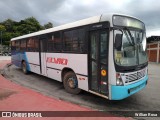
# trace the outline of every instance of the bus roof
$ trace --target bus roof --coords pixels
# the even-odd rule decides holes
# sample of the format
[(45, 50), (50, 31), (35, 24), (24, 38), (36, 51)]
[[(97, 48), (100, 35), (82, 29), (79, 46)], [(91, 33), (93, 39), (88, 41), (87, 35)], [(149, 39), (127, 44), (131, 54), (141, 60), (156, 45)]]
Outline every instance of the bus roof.
[[(110, 21), (112, 24), (112, 16), (115, 15), (121, 15), (119, 14), (115, 14), (111, 13), (109, 14), (100, 14), (102, 15), (92, 17), (85, 19), (70, 23), (62, 25), (55, 27), (49, 29), (43, 30), (29, 34), (27, 34), (22, 36), (16, 37), (11, 39), (11, 41), (17, 40), (25, 38), (32, 37), (45, 34), (48, 33), (50, 33), (56, 31), (63, 30), (67, 29), (81, 26), (95, 23), (106, 21)], [(129, 16), (127, 15), (122, 15), (125, 16)]]

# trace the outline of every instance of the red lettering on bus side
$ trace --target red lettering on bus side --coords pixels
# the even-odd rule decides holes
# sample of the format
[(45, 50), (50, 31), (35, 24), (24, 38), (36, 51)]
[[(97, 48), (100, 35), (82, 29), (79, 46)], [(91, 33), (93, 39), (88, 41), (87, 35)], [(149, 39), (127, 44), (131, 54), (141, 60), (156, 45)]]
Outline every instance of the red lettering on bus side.
[(47, 58), (46, 62), (51, 63), (52, 62), (52, 58), (51, 57), (47, 57)]
[(63, 59), (59, 58), (58, 59), (58, 64), (63, 64)]
[(58, 64), (58, 59), (54, 58), (53, 59), (53, 63)]
[(59, 64), (63, 65), (67, 65), (68, 63), (68, 59), (60, 58), (55, 58), (47, 57), (47, 58), (46, 62), (51, 63)]
[(68, 60), (66, 59), (65, 58), (62, 65), (67, 65), (68, 64)]

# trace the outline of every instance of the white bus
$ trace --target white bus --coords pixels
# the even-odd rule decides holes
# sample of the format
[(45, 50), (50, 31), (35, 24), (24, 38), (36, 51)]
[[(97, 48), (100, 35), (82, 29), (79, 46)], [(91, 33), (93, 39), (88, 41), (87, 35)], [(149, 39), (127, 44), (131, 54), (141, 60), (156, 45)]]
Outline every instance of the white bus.
[(145, 26), (143, 22), (136, 18), (129, 16), (125, 15), (113, 14), (103, 14), (101, 15), (85, 19), (71, 23), (29, 34), (18, 37), (11, 39), (11, 49), (12, 63), (19, 67), (21, 67), (24, 73), (33, 72), (53, 79), (62, 82), (67, 92), (74, 94), (78, 94), (82, 90), (84, 90), (110, 100), (120, 100), (125, 98), (139, 91), (145, 87), (147, 83), (148, 79), (148, 72), (147, 68), (148, 64), (148, 60), (146, 50), (146, 35)]

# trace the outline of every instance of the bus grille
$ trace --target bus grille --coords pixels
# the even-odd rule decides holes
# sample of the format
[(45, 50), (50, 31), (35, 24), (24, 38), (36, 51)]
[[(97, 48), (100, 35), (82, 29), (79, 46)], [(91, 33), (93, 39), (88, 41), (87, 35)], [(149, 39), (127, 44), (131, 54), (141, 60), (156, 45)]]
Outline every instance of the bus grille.
[(132, 82), (140, 79), (145, 76), (145, 70), (146, 69), (142, 70), (133, 74), (126, 75), (126, 82), (124, 83)]

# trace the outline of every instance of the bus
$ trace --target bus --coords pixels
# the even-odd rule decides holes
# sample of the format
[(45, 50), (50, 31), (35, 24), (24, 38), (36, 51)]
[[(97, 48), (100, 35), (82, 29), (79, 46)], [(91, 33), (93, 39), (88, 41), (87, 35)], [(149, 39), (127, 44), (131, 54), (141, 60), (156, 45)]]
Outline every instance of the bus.
[(24, 73), (32, 72), (62, 82), (66, 91), (72, 94), (78, 94), (83, 90), (110, 100), (121, 100), (128, 97), (137, 92), (143, 89), (147, 85), (148, 77), (148, 61), (146, 47), (146, 35), (145, 24), (137, 18), (131, 16), (118, 14), (101, 14), (101, 15), (92, 17), (63, 25), (40, 31), (17, 37), (11, 39), (11, 63), (21, 68)]

